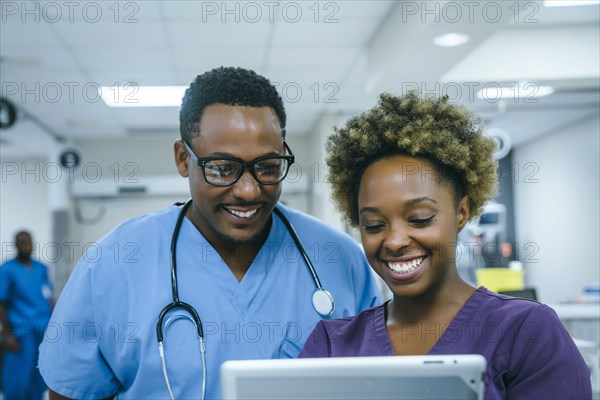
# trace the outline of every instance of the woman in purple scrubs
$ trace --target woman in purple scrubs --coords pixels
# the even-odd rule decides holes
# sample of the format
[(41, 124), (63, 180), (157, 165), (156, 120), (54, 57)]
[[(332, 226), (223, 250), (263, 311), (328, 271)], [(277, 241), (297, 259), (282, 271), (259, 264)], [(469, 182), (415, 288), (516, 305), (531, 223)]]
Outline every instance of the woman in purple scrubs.
[(481, 214), (483, 204), (495, 197), (497, 182), (497, 163), (492, 156), (496, 142), (484, 135), (481, 120), (464, 107), (447, 103), (447, 99), (422, 98), (414, 91), (400, 97), (383, 93), (376, 107), (351, 119), (328, 140), (328, 163), (335, 201), (349, 223), (359, 228), (365, 253), (371, 266), (394, 293), (391, 301), (350, 318), (320, 321), (306, 343), (300, 357), (324, 357), (402, 355), (481, 354), (487, 359), (485, 399), (591, 399), (590, 372), (575, 344), (553, 310), (538, 302), (496, 294), (483, 287), (476, 288), (463, 281), (457, 272), (456, 259), (469, 254), (456, 254), (457, 235), (469, 220)]

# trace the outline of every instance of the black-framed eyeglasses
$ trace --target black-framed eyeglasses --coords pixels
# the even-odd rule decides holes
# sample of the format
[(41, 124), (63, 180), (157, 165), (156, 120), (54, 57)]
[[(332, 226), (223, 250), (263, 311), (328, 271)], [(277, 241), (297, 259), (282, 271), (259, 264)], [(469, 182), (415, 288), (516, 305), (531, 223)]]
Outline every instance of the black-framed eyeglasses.
[(202, 168), (206, 182), (212, 185), (221, 187), (228, 186), (235, 184), (243, 174), (247, 168), (254, 178), (259, 184), (266, 185), (273, 185), (282, 181), (287, 175), (290, 166), (294, 163), (295, 157), (284, 140), (284, 145), (285, 151), (289, 154), (280, 156), (268, 156), (260, 157), (250, 162), (245, 161), (234, 157), (200, 157), (196, 154), (191, 145), (184, 140), (183, 142), (190, 156), (195, 163)]

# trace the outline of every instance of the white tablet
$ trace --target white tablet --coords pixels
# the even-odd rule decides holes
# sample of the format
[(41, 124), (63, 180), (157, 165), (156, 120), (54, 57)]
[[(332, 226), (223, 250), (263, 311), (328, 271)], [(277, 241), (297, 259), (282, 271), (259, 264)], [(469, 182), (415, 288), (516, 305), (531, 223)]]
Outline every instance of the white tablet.
[(282, 400), (317, 399), (321, 400), (338, 399), (467, 399), (479, 400), (483, 398), (486, 359), (480, 355), (454, 355), (430, 356), (395, 356), (253, 360), (226, 361), (221, 368), (222, 399), (231, 400), (254, 399), (275, 399)]

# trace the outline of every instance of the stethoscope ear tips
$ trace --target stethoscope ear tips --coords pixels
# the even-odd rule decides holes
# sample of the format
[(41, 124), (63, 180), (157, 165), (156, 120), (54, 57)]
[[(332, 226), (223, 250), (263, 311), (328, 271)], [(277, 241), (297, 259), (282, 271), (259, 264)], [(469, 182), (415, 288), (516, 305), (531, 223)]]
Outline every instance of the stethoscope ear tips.
[(321, 316), (326, 317), (331, 316), (333, 312), (335, 307), (333, 298), (330, 292), (323, 288), (319, 288), (313, 293), (312, 298), (312, 302), (315, 309)]

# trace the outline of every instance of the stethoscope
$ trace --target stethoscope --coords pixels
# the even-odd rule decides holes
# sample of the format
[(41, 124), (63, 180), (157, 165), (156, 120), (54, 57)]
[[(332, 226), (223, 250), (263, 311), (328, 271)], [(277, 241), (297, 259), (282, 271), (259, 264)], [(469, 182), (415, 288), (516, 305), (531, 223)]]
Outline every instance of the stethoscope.
[[(177, 284), (177, 274), (176, 251), (178, 238), (185, 215), (188, 209), (192, 205), (192, 200), (184, 204), (178, 216), (172, 237), (171, 246), (171, 281), (173, 302), (168, 305), (160, 312), (156, 327), (158, 344), (164, 378), (166, 383), (170, 398), (174, 400), (167, 372), (163, 342), (164, 337), (163, 332), (163, 322), (166, 315), (172, 310), (178, 308), (185, 310), (188, 315), (179, 314), (168, 318), (164, 324), (165, 330), (172, 321), (181, 318), (189, 319), (195, 326), (200, 348), (202, 364), (202, 400), (205, 396), (206, 379), (205, 356), (205, 345), (202, 322), (198, 313), (192, 306), (179, 300), (179, 296)], [(283, 222), (299, 250), (310, 272), (316, 288), (312, 296), (312, 304), (317, 313), (323, 317), (327, 317), (333, 314), (335, 306), (333, 297), (330, 292), (323, 287), (314, 267), (307, 254), (295, 230), (288, 219), (279, 208), (275, 207), (274, 212)]]

